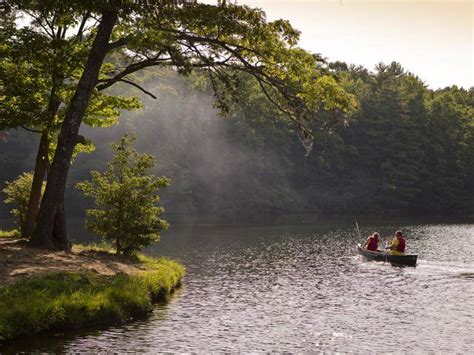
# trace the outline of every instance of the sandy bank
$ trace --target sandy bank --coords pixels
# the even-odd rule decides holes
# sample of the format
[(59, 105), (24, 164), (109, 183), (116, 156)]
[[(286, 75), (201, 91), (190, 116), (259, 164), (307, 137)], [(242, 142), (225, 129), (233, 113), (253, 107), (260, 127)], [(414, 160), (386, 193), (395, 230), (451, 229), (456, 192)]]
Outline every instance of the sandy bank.
[(29, 247), (25, 241), (20, 239), (0, 238), (0, 284), (10, 284), (15, 282), (25, 276), (33, 276), (62, 271), (67, 272), (84, 272), (88, 271), (102, 275), (114, 275), (118, 273), (125, 273), (133, 275), (149, 269), (145, 264), (137, 262), (102, 251), (86, 250), (79, 246), (73, 246), (71, 253), (42, 250)]

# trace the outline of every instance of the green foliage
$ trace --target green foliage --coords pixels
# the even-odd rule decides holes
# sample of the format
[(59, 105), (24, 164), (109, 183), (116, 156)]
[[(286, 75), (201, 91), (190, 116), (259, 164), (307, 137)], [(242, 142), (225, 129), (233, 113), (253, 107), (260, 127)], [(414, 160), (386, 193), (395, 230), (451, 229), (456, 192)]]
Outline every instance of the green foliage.
[(92, 180), (77, 184), (77, 188), (83, 191), (86, 196), (94, 198), (96, 205), (100, 208), (87, 210), (87, 229), (114, 243), (118, 254), (131, 254), (143, 247), (159, 240), (159, 232), (167, 228), (169, 224), (160, 218), (163, 208), (157, 206), (159, 199), (158, 190), (169, 185), (169, 179), (162, 177), (158, 178), (148, 173), (154, 166), (154, 159), (151, 155), (139, 153), (131, 146), (135, 138), (125, 135), (119, 142), (112, 145), (115, 153), (114, 158), (109, 164), (105, 172), (101, 174), (95, 171), (91, 172)]
[[(336, 132), (342, 139), (342, 151), (333, 144), (324, 149), (333, 153), (340, 151), (329, 160), (343, 168), (338, 171), (331, 169), (324, 173), (328, 180), (332, 180), (335, 194), (351, 196), (343, 206), (344, 210), (375, 214), (386, 213), (393, 215), (433, 214), (438, 215), (468, 215), (474, 211), (470, 180), (474, 177), (470, 164), (474, 155), (472, 143), (474, 112), (473, 90), (459, 89), (455, 87), (434, 91), (430, 90), (414, 75), (407, 72), (396, 62), (389, 65), (379, 64), (373, 73), (359, 67), (334, 65), (335, 73), (347, 91), (357, 94), (360, 108), (348, 126), (337, 127)], [(335, 196), (330, 196), (334, 206), (340, 206)]]
[(291, 122), (269, 102), (251, 77), (240, 75), (240, 91), (227, 119), (219, 120), (206, 107), (210, 95), (190, 89), (185, 79), (176, 78), (171, 84), (177, 92), (173, 95), (164, 92), (139, 121), (128, 122), (138, 133), (140, 146), (154, 152), (160, 152), (160, 170), (171, 176), (176, 183), (162, 195), (169, 212), (217, 222), (264, 221), (266, 217), (306, 212), (316, 215), (380, 214), (438, 216), (456, 215), (467, 216), (474, 212), (470, 180), (474, 177), (472, 165), (474, 154), (472, 118), (472, 91), (455, 88), (435, 91), (427, 89), (421, 81), (395, 63), (381, 66), (374, 73), (360, 67), (347, 66), (347, 71), (328, 69), (347, 91), (357, 95), (359, 108), (349, 119), (336, 110), (318, 113), (318, 119), (309, 126), (314, 132), (314, 149), (306, 159)]
[(10, 230), (0, 230), (0, 238), (17, 238), (21, 236), (20, 231), (17, 229), (12, 229)]
[(145, 264), (152, 270), (134, 276), (125, 274), (113, 276), (98, 275), (90, 273), (59, 273), (38, 277), (24, 279), (12, 285), (0, 287), (0, 342), (12, 339), (21, 335), (31, 335), (44, 330), (55, 330), (78, 329), (87, 327), (111, 324), (127, 321), (133, 318), (145, 316), (151, 311), (152, 301), (164, 298), (177, 286), (184, 275), (185, 271), (183, 266), (171, 260), (146, 258)]
[(294, 122), (302, 128), (315, 111), (337, 109), (347, 113), (353, 111), (356, 105), (353, 96), (344, 92), (334, 79), (320, 68), (318, 57), (298, 47), (299, 33), (285, 20), (267, 21), (265, 13), (260, 9), (230, 4), (215, 6), (198, 2), (190, 6), (176, 6), (173, 1), (153, 0), (145, 3), (96, 1), (56, 0), (37, 2), (18, 0), (10, 2), (12, 15), (33, 14), (32, 20), (19, 29), (13, 21), (6, 21), (3, 27), (5, 45), (0, 48), (3, 60), (0, 72), (2, 107), (0, 111), (0, 129), (29, 125), (42, 129), (52, 126), (54, 132), (59, 128), (84, 67), (98, 23), (93, 18), (100, 18), (104, 11), (113, 11), (119, 16), (111, 38), (113, 43), (108, 50), (108, 56), (102, 66), (97, 85), (83, 121), (92, 126), (106, 126), (115, 122), (121, 110), (138, 108), (140, 104), (128, 95), (118, 95), (123, 86), (111, 93), (103, 91), (119, 82), (153, 96), (143, 85), (143, 69), (154, 66), (171, 67), (184, 74), (192, 74), (195, 68), (206, 68), (216, 95), (216, 105), (226, 114), (239, 91), (239, 73), (246, 73), (258, 81), (260, 90)]
[[(16, 207), (10, 210), (11, 214), (15, 216), (17, 220), (17, 224), (22, 232), (24, 227), (28, 207), (28, 203), (33, 179), (33, 172), (26, 172), (19, 175), (17, 179), (11, 182), (6, 181), (6, 187), (2, 190), (7, 196), (4, 201), (7, 204), (12, 204)], [(44, 192), (45, 182), (43, 182), (42, 192)]]
[[(117, 130), (98, 137), (99, 149), (86, 160), (81, 158), (73, 172), (73, 181), (81, 181), (93, 170), (103, 169), (103, 161), (109, 160), (108, 140), (117, 139), (124, 130), (138, 132), (137, 148), (161, 156), (156, 171), (173, 179), (173, 186), (162, 191), (163, 205), (167, 206), (167, 219), (181, 222), (196, 219), (212, 222), (263, 222), (272, 218), (306, 211), (313, 215), (348, 215), (352, 214), (428, 216), (469, 216), (473, 214), (474, 146), (473, 104), (474, 91), (453, 87), (433, 91), (425, 87), (421, 81), (398, 66), (385, 65), (374, 71), (359, 67), (330, 64), (327, 69), (347, 91), (357, 96), (359, 108), (349, 119), (337, 111), (320, 112), (313, 125), (314, 149), (306, 159), (293, 126), (283, 114), (269, 102), (251, 76), (239, 76), (241, 90), (226, 119), (215, 119), (215, 111), (209, 109), (212, 100), (209, 78), (202, 72), (186, 77), (179, 76), (170, 69), (160, 69), (152, 77), (166, 78), (166, 90), (157, 91), (158, 100), (147, 102), (147, 109), (139, 119), (130, 118)], [(25, 161), (30, 148), (12, 132), (9, 138), (11, 146), (5, 153), (11, 160), (7, 164)], [(80, 217), (88, 204), (77, 192), (67, 198), (75, 203), (68, 206), (68, 211)], [(22, 165), (14, 169), (6, 168), (2, 176), (9, 179), (25, 169)], [(145, 87), (152, 87), (156, 81), (144, 81)]]
[[(77, 82), (82, 72), (91, 41), (88, 36), (82, 37), (78, 34), (61, 38), (61, 31), (67, 30), (64, 26), (75, 26), (79, 20), (78, 14), (71, 8), (72, 4), (62, 4), (62, 2), (51, 2), (44, 8), (33, 2), (18, 1), (11, 4), (18, 8), (14, 14), (20, 15), (22, 10), (29, 7), (35, 11), (45, 11), (44, 16), (53, 16), (54, 25), (59, 27), (45, 30), (40, 19), (35, 20), (27, 26), (19, 28), (10, 22), (0, 24), (3, 39), (0, 52), (0, 130), (25, 127), (42, 132), (49, 132), (53, 142), (55, 142), (69, 103), (74, 93)], [(117, 123), (122, 110), (134, 110), (142, 107), (140, 101), (135, 97), (110, 92), (95, 91), (89, 103), (83, 122), (92, 127), (108, 127)], [(89, 152), (91, 147), (77, 146), (76, 152)], [(114, 70), (109, 67), (104, 67), (103, 71)]]

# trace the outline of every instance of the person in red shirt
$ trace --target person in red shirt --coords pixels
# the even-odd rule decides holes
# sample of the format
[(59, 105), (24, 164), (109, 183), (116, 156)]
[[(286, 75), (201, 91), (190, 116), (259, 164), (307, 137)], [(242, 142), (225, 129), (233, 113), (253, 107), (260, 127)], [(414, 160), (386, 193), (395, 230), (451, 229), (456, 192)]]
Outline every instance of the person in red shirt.
[(362, 247), (362, 248), (366, 248), (368, 250), (373, 251), (377, 251), (378, 247), (378, 244), (380, 240), (380, 236), (378, 232), (374, 232), (373, 235), (369, 236), (366, 241)]

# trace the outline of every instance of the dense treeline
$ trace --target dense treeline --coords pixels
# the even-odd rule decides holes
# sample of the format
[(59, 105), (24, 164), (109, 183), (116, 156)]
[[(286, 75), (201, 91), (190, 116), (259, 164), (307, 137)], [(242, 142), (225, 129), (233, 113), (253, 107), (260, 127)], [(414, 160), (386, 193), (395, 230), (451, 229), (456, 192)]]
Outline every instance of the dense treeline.
[[(84, 128), (83, 134), (94, 141), (98, 149), (93, 153), (80, 155), (72, 167), (66, 195), (67, 210), (80, 217), (89, 203), (74, 187), (77, 182), (88, 178), (90, 169), (103, 171), (111, 153), (109, 143), (125, 132), (136, 132), (138, 149), (153, 154), (158, 158), (157, 174), (170, 177), (173, 183), (163, 197), (168, 218), (175, 222), (190, 220), (228, 222), (255, 221), (291, 214), (305, 213), (334, 216), (367, 215), (438, 217), (443, 216), (471, 216), (474, 212), (474, 89), (467, 90), (454, 87), (433, 91), (415, 76), (407, 72), (397, 63), (378, 65), (373, 72), (361, 67), (349, 66), (344, 63), (331, 63), (324, 69), (333, 74), (347, 91), (353, 93), (359, 101), (357, 112), (350, 117), (342, 117), (338, 111), (326, 112), (312, 120), (314, 140), (313, 150), (307, 156), (293, 125), (264, 96), (255, 82), (242, 77), (238, 102), (231, 107), (229, 117), (219, 118), (212, 108), (213, 97), (204, 77), (194, 76), (182, 78), (165, 71), (160, 72), (160, 87), (151, 78), (146, 85), (158, 95), (158, 100), (144, 98), (146, 111), (125, 114), (119, 127), (103, 129)], [(2, 180), (13, 180), (19, 173), (32, 168), (35, 146), (32, 133), (13, 131), (1, 148), (3, 161)]]
[(426, 88), (418, 78), (408, 73), (398, 64), (378, 65), (373, 73), (359, 67), (348, 67), (344, 64), (337, 63), (331, 66), (345, 84), (359, 98), (360, 108), (348, 127), (338, 127), (329, 145), (321, 147), (331, 155), (324, 160), (330, 166), (327, 170), (316, 164), (309, 164), (314, 170), (308, 175), (323, 174), (321, 192), (325, 186), (331, 186), (332, 196), (342, 198), (338, 203), (331, 203), (335, 198), (329, 198), (328, 202), (334, 212), (342, 208), (347, 212), (369, 212), (375, 214), (441, 216), (452, 215), (465, 216), (471, 213), (474, 206), (473, 194), (474, 122), (474, 89), (466, 90), (454, 87), (433, 91)]

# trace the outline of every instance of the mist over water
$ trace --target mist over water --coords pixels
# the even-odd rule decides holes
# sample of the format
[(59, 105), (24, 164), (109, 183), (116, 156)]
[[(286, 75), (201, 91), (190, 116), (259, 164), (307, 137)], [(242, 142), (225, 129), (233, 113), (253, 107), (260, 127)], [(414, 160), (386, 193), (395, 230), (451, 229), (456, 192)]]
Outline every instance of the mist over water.
[[(232, 114), (224, 119), (213, 106), (214, 98), (210, 90), (195, 88), (191, 79), (164, 70), (159, 72), (160, 79), (146, 81), (146, 88), (158, 96), (156, 100), (137, 92), (128, 93), (140, 96), (144, 104), (143, 110), (122, 112), (119, 125), (105, 128), (92, 128), (82, 124), (80, 133), (93, 142), (96, 147), (95, 152), (79, 154), (70, 169), (66, 192), (66, 213), (72, 217), (83, 217), (85, 209), (93, 204), (74, 188), (77, 182), (90, 178), (90, 170), (103, 171), (112, 156), (111, 143), (117, 141), (124, 133), (135, 134), (137, 138), (135, 145), (139, 152), (149, 153), (156, 157), (157, 164), (154, 173), (171, 178), (173, 184), (162, 191), (162, 204), (165, 208), (167, 218), (174, 222), (185, 223), (196, 221), (219, 222), (260, 221), (267, 213), (271, 215), (292, 208), (297, 195), (288, 182), (288, 163), (282, 160), (278, 153), (265, 146), (265, 123), (258, 132), (253, 126)], [(0, 154), (5, 168), (1, 175), (4, 180), (13, 181), (21, 172), (33, 170), (38, 140), (38, 135), (20, 130), (11, 130), (7, 142), (2, 143)], [(0, 219), (9, 219), (8, 206), (4, 206), (0, 211)]]
[(83, 126), (82, 133), (96, 144), (97, 148), (93, 153), (80, 155), (71, 169), (69, 185), (70, 200), (76, 201), (71, 206), (72, 214), (82, 214), (81, 210), (90, 205), (71, 187), (79, 180), (88, 178), (89, 170), (103, 170), (112, 153), (109, 145), (125, 133), (134, 133), (137, 138), (135, 145), (138, 151), (153, 154), (157, 162), (154, 174), (171, 177), (172, 185), (162, 191), (162, 203), (166, 211), (165, 217), (179, 223), (202, 222), (222, 222), (231, 223), (246, 220), (252, 222), (259, 221), (267, 215), (281, 214), (286, 210), (292, 209), (299, 196), (290, 185), (288, 164), (274, 151), (265, 147), (263, 132), (258, 132), (244, 121), (232, 115), (223, 119), (213, 107), (214, 97), (207, 91), (201, 91), (191, 88), (188, 79), (173, 75), (168, 84), (162, 84), (160, 80), (149, 82), (146, 88), (158, 95), (157, 101), (143, 96), (144, 111), (124, 112), (119, 126), (103, 129)]

